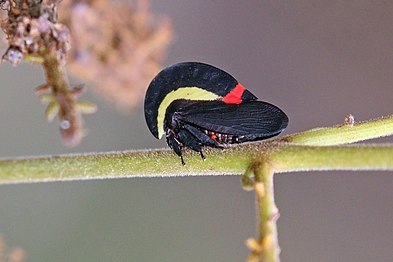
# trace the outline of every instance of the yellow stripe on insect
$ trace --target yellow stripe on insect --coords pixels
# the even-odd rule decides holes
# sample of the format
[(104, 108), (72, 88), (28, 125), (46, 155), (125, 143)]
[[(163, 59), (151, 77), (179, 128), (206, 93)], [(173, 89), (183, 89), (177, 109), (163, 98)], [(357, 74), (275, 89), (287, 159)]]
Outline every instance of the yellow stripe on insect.
[(158, 109), (157, 123), (158, 131), (158, 138), (160, 138), (165, 134), (164, 126), (164, 122), (166, 110), (170, 104), (174, 101), (178, 99), (197, 100), (207, 101), (216, 100), (222, 97), (214, 93), (198, 87), (183, 87), (172, 91), (165, 96), (160, 105)]

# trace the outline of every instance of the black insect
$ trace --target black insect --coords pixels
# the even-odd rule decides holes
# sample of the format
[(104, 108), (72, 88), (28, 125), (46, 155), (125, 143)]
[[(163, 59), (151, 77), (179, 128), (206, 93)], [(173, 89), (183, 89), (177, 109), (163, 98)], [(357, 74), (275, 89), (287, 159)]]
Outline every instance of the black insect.
[(185, 165), (182, 154), (183, 148), (187, 147), (199, 153), (204, 160), (205, 158), (201, 150), (203, 146), (221, 148), (228, 144), (239, 143), (266, 139), (278, 135), (288, 126), (288, 117), (284, 112), (274, 105), (261, 101), (257, 101), (257, 97), (243, 87), (237, 80), (227, 73), (213, 66), (197, 62), (185, 62), (170, 66), (161, 71), (151, 82), (146, 93), (144, 108), (147, 125), (152, 134), (158, 139), (165, 135), (168, 144), (181, 159), (183, 165)]

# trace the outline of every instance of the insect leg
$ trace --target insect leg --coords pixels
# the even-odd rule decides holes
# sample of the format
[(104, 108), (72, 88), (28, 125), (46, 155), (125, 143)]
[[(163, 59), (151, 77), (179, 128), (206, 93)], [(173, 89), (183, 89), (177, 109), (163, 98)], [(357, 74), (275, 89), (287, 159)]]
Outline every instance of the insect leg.
[(179, 141), (175, 138), (173, 133), (168, 133), (166, 137), (167, 143), (170, 148), (174, 150), (177, 155), (180, 156), (182, 164), (182, 165), (186, 165), (185, 164), (182, 154), (182, 145), (180, 141)]
[(195, 151), (200, 153), (202, 159), (205, 159), (204, 155), (203, 155), (201, 146), (198, 141), (188, 130), (184, 129), (179, 129), (178, 136), (182, 143), (186, 146)]
[(193, 126), (188, 124), (184, 124), (183, 127), (186, 129), (195, 137), (204, 145), (212, 147), (221, 148), (223, 147), (220, 145), (214, 140), (209, 136), (202, 131)]

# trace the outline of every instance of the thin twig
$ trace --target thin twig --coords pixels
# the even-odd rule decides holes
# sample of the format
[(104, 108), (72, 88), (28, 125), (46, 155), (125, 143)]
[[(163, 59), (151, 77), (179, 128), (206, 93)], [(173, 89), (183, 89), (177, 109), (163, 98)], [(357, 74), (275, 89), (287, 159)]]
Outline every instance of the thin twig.
[(167, 150), (135, 151), (54, 156), (31, 158), (9, 159), (0, 160), (0, 184), (9, 183), (18, 183), (50, 181), (80, 180), (133, 177), (170, 177), (193, 176), (230, 175), (242, 175), (254, 158), (259, 161), (268, 155), (272, 160), (272, 166), (275, 172), (287, 172), (317, 170), (393, 170), (393, 145), (365, 145), (316, 147), (310, 146), (299, 146), (281, 143), (264, 142), (232, 147), (222, 151), (214, 150), (207, 150), (207, 160), (203, 162), (198, 154), (187, 152), (186, 157), (186, 165), (182, 166), (180, 161), (174, 153)]
[(57, 22), (57, 5), (59, 1), (49, 1), (9, 0), (0, 2), (7, 16), (1, 19), (0, 27), (5, 33), (9, 46), (2, 59), (9, 62), (14, 66), (23, 61), (37, 63), (43, 66), (47, 82), (41, 85), (36, 89), (36, 93), (40, 96), (42, 101), (49, 103), (45, 111), (45, 115), (48, 121), (52, 120), (57, 116), (60, 122), (60, 131), (62, 139), (65, 145), (71, 146), (75, 146), (82, 140), (84, 133), (82, 122), (81, 113), (94, 113), (97, 107), (91, 103), (84, 102), (77, 99), (80, 94), (82, 89), (78, 87), (73, 87), (69, 85), (64, 67), (66, 54), (70, 47), (70, 37), (69, 32), (66, 26)]
[(277, 228), (276, 222), (279, 216), (279, 213), (274, 200), (274, 194), (273, 177), (274, 173), (269, 163), (270, 162), (267, 158), (266, 161), (260, 162), (255, 162), (252, 167), (255, 179), (255, 183), (254, 188), (256, 193), (257, 207), (259, 211), (259, 240), (251, 239), (247, 240), (247, 245), (252, 253), (248, 258), (248, 262), (257, 262), (261, 261), (266, 262), (280, 262), (279, 256), (280, 250), (278, 243)]
[(350, 122), (344, 121), (343, 124), (331, 127), (317, 128), (289, 135), (278, 139), (277, 141), (289, 142), (304, 145), (316, 145), (318, 146), (335, 145), (352, 143), (380, 137), (388, 136), (393, 134), (393, 116), (386, 116), (388, 117), (383, 117), (372, 120), (361, 122)]

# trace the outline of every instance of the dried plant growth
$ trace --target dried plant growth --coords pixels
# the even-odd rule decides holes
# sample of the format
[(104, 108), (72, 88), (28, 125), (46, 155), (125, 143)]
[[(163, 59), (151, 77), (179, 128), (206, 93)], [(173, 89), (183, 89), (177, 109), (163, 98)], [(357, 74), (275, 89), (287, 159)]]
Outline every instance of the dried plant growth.
[(123, 2), (103, 0), (91, 0), (87, 1), (75, 0), (65, 0), (61, 3), (59, 13), (60, 19), (70, 30), (72, 49), (68, 54), (67, 67), (72, 74), (91, 84), (93, 88), (107, 100), (116, 104), (120, 109), (127, 110), (139, 104), (142, 100), (149, 82), (159, 71), (168, 46), (172, 38), (172, 28), (168, 19), (162, 19), (155, 25), (149, 10), (149, 2), (145, 0), (139, 0), (132, 6)]
[(63, 142), (67, 145), (72, 146), (79, 144), (84, 134), (81, 113), (90, 113), (95, 111), (95, 105), (85, 102), (79, 102), (77, 99), (83, 89), (79, 87), (71, 87), (68, 82), (64, 67), (66, 54), (70, 47), (69, 40), (70, 39), (69, 32), (66, 26), (57, 22), (57, 1), (23, 0), (11, 0), (7, 1), (2, 1), (2, 9), (6, 12), (6, 17), (2, 19), (1, 26), (6, 36), (9, 46), (7, 50), (3, 56), (3, 60), (10, 62), (14, 66), (19, 64), (22, 60), (37, 63), (42, 65), (45, 72), (46, 82), (37, 88), (36, 92), (44, 102), (49, 103), (45, 112), (47, 120), (51, 121), (57, 116), (60, 122), (60, 131)]
[[(165, 20), (155, 28), (152, 22), (152, 18), (148, 10), (148, 1), (139, 0), (135, 9), (124, 3), (103, 0), (77, 1), (68, 0), (61, 3), (57, 0), (2, 0), (0, 4), (3, 11), (1, 15), (1, 27), (4, 32), (9, 46), (2, 58), (15, 66), (23, 61), (41, 64), (45, 72), (46, 82), (36, 89), (36, 93), (44, 103), (48, 104), (45, 113), (47, 120), (51, 121), (57, 117), (60, 123), (60, 134), (65, 145), (72, 146), (79, 144), (85, 134), (81, 113), (93, 113), (97, 110), (95, 104), (77, 100), (85, 89), (83, 85), (70, 87), (65, 70), (66, 60), (70, 71), (79, 78), (92, 84), (108, 100), (114, 102), (121, 108), (131, 108), (141, 101), (149, 82), (160, 69), (160, 63), (172, 36), (172, 31), (169, 22)], [(62, 24), (58, 21), (57, 7), (62, 9)], [(71, 45), (75, 48), (70, 49)]]

